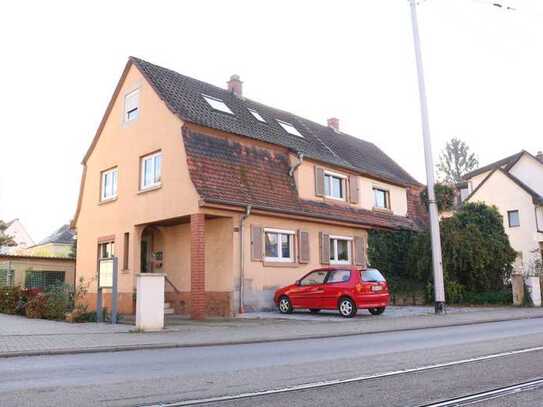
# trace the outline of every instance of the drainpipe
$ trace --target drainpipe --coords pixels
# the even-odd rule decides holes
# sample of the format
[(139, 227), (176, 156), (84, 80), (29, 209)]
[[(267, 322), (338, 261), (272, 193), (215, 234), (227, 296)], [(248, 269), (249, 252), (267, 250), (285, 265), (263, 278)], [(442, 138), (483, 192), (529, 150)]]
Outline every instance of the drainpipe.
[(243, 307), (244, 301), (244, 222), (250, 215), (252, 206), (247, 204), (245, 214), (241, 216), (240, 221), (239, 229), (240, 239), (240, 269), (239, 292), (239, 312), (240, 314), (244, 313), (244, 305)]
[(302, 152), (298, 152), (297, 154), (298, 162), (289, 168), (289, 176), (291, 176), (292, 177), (296, 169), (301, 165), (303, 161), (304, 155)]

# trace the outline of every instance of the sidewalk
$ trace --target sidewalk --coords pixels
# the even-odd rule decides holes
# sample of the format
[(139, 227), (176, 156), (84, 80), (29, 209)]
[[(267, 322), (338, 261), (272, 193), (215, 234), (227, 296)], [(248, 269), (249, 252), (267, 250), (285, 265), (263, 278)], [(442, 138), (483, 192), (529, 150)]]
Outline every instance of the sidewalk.
[(236, 319), (210, 320), (200, 322), (182, 320), (160, 332), (152, 333), (135, 333), (131, 325), (113, 325), (92, 323), (80, 324), (73, 324), (62, 322), (27, 319), (23, 317), (0, 314), (0, 357), (4, 357), (113, 351), (239, 344), (317, 338), (348, 335), (366, 334), (501, 321), (518, 319), (543, 318), (543, 308), (451, 308), (446, 316), (434, 316), (429, 307), (391, 307), (383, 315), (377, 317), (363, 314), (351, 320), (342, 319), (333, 314), (311, 315), (304, 313), (296, 313), (285, 317), (275, 313), (248, 314)]

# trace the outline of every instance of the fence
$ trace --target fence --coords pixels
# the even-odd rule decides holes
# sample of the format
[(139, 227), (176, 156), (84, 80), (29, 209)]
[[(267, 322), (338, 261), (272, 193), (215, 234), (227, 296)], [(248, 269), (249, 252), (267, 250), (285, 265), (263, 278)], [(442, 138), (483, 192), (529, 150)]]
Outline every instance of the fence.
[(0, 262), (0, 287), (12, 287), (14, 284), (14, 280), (15, 272), (12, 268), (10, 262)]

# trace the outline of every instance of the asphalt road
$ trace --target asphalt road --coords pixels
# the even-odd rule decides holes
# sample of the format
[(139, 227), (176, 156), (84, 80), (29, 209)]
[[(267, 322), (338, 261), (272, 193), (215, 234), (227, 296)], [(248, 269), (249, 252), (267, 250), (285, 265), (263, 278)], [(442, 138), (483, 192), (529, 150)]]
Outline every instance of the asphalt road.
[[(54, 356), (27, 357), (0, 359), (0, 406), (121, 406), (152, 405), (285, 388), (291, 386), (333, 380), (351, 379), (464, 360), (475, 357), (543, 346), (543, 318), (466, 326), (311, 340), (245, 345)], [(543, 350), (535, 350), (460, 364), (456, 364), (326, 386), (222, 402), (207, 403), (208, 406), (352, 406), (421, 406), (438, 401), (528, 381), (543, 376)], [(476, 404), (483, 406), (543, 405), (540, 387)]]

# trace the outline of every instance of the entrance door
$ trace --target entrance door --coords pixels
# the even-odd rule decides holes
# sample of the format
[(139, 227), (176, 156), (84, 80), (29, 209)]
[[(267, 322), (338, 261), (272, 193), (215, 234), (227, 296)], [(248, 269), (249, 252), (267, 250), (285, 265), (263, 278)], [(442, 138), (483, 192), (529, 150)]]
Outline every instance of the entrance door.
[(141, 273), (149, 273), (153, 271), (152, 268), (152, 235), (149, 233), (143, 233), (141, 241), (141, 254), (140, 252), (141, 260)]

